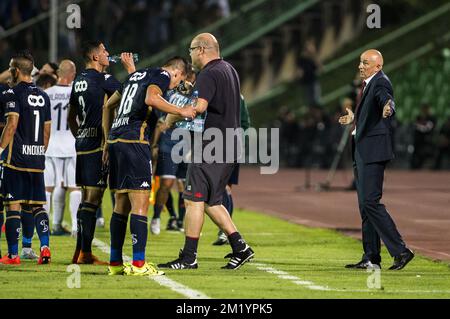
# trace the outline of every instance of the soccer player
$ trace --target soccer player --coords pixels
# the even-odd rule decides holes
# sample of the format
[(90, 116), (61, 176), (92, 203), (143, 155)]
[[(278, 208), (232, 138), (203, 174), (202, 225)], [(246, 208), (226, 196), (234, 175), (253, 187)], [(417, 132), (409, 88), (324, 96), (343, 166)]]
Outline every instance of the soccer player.
[[(0, 257), (2, 256), (1, 251), (1, 238), (3, 230), (4, 222), (4, 210), (3, 199), (1, 195), (0, 197)], [(4, 111), (3, 107), (0, 102), (0, 132), (2, 132), (5, 125), (4, 116)], [(1, 180), (3, 175), (2, 170), (3, 172), (3, 163), (4, 153), (0, 158), (0, 194), (1, 192)], [(9, 86), (0, 83), (0, 98), (4, 91), (9, 90)]]
[(76, 66), (71, 60), (62, 60), (57, 70), (58, 76), (58, 83), (45, 91), (49, 96), (51, 104), (52, 127), (49, 145), (46, 154), (45, 169), (44, 174), (46, 189), (46, 210), (50, 212), (50, 203), (51, 201), (53, 210), (52, 231), (52, 236), (70, 235), (71, 232), (62, 227), (66, 190), (69, 194), (69, 203), (72, 223), (72, 235), (76, 237), (77, 227), (76, 217), (78, 208), (81, 201), (81, 193), (80, 189), (76, 187), (75, 176), (76, 159), (75, 140), (69, 128), (69, 125), (67, 120), (68, 116), (69, 101), (72, 89), (71, 85), (76, 75)]
[(48, 214), (42, 206), (45, 202), (45, 186), (44, 181), (45, 151), (48, 145), (51, 127), (50, 101), (46, 93), (34, 85), (31, 78), (34, 62), (33, 57), (28, 52), (20, 52), (12, 57), (10, 64), (10, 71), (14, 87), (4, 92), (1, 97), (6, 119), (6, 124), (0, 142), (0, 153), (6, 152), (3, 175), (2, 188), (3, 197), (6, 208), (6, 235), (8, 246), (8, 254), (1, 259), (0, 263), (7, 264), (20, 264), (20, 258), (18, 254), (18, 239), (21, 228), (21, 215), (33, 216), (41, 246), (38, 264), (46, 264), (50, 262)]
[[(152, 149), (158, 149), (158, 157), (155, 175), (160, 177), (160, 186), (156, 195), (156, 201), (154, 207), (154, 213), (151, 223), (151, 232), (157, 236), (160, 232), (160, 215), (164, 205), (167, 205), (170, 216), (167, 226), (167, 230), (175, 230), (182, 229), (185, 209), (184, 204), (184, 200), (182, 197), (182, 191), (184, 188), (184, 182), (186, 177), (187, 165), (184, 161), (180, 163), (175, 163), (172, 159), (171, 154), (173, 147), (180, 141), (171, 139), (173, 128), (162, 130), (166, 126), (163, 123), (156, 128), (152, 144)], [(182, 85), (181, 91), (178, 89), (170, 90), (166, 93), (165, 98), (168, 102), (178, 106), (183, 107), (190, 102), (190, 97), (195, 79), (195, 73), (191, 67), (188, 72), (186, 79)], [(179, 214), (178, 218), (173, 208), (173, 204), (169, 206), (168, 198), (176, 179), (180, 190), (178, 206)], [(160, 118), (164, 122), (165, 115)], [(185, 87), (188, 87), (186, 91)]]
[[(109, 188), (115, 192), (115, 205), (110, 224), (111, 240), (111, 247), (109, 275), (123, 274), (132, 275), (161, 275), (165, 273), (156, 270), (155, 265), (145, 262), (145, 253), (148, 231), (148, 223), (147, 216), (151, 186), (151, 157), (148, 122), (153, 107), (167, 113), (177, 114), (187, 118), (192, 118), (196, 115), (194, 108), (190, 106), (181, 109), (165, 100), (163, 96), (167, 89), (174, 89), (186, 76), (188, 63), (183, 58), (175, 57), (169, 60), (160, 68), (150, 68), (142, 69), (128, 76), (122, 93), (117, 92), (110, 98), (105, 106), (103, 116), (103, 126), (104, 134), (108, 139), (104, 152), (104, 162), (109, 158)], [(133, 261), (131, 265), (123, 265), (122, 252), (129, 213), (130, 215), (130, 228), (133, 247)], [(111, 126), (111, 115), (120, 103)]]
[[(85, 43), (83, 47), (83, 57), (87, 68), (79, 74), (73, 82), (69, 111), (69, 127), (76, 140), (75, 148), (77, 153), (76, 166), (76, 184), (82, 188), (82, 202), (77, 213), (77, 242), (75, 251), (71, 263), (86, 264), (105, 264), (92, 254), (92, 244), (96, 223), (96, 212), (101, 203), (106, 184), (105, 177), (102, 170), (102, 146), (103, 140), (101, 128), (102, 118), (102, 107), (105, 102), (115, 91), (120, 89), (121, 85), (112, 75), (102, 72), (109, 64), (108, 58), (109, 54), (104, 45), (99, 41)], [(131, 58), (131, 64), (125, 64), (123, 59), (121, 60), (128, 72), (134, 71), (134, 64)]]

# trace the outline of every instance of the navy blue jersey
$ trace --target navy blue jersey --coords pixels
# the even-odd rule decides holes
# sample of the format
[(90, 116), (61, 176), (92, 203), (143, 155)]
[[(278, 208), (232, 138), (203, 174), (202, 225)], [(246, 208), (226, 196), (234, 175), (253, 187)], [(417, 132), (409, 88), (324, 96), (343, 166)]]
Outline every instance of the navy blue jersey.
[[(5, 124), (4, 111), (4, 107), (3, 103), (0, 103), (0, 124)], [(9, 89), (9, 86), (2, 84), (0, 84), (0, 96), (1, 96), (3, 92)]]
[(168, 88), (170, 83), (170, 76), (168, 72), (158, 68), (147, 68), (135, 72), (129, 75), (123, 86), (123, 90), (119, 108), (118, 108), (113, 122), (108, 140), (111, 142), (123, 140), (122, 141), (148, 144), (150, 139), (149, 132), (149, 120), (151, 112), (148, 105), (145, 104), (146, 93), (149, 86), (154, 86), (159, 89), (162, 97)]
[(101, 149), (102, 137), (102, 109), (105, 102), (116, 90), (121, 91), (121, 84), (112, 75), (99, 72), (94, 69), (86, 69), (76, 77), (73, 83), (70, 101), (71, 107), (75, 107), (77, 116), (80, 123), (76, 138), (76, 152), (87, 152)]
[(18, 125), (13, 139), (5, 151), (7, 153), (5, 162), (5, 166), (23, 171), (40, 172), (44, 171), (45, 161), (44, 130), (44, 124), (51, 121), (50, 100), (47, 94), (32, 83), (21, 82), (15, 87), (1, 93), (0, 102), (4, 107), (5, 119), (10, 115), (15, 114), (19, 116)]

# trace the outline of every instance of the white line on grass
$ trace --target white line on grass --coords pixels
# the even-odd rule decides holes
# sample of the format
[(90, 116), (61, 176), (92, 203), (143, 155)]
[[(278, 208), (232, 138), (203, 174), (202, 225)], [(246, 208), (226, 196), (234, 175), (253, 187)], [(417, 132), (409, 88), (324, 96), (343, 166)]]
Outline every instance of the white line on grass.
[(322, 290), (327, 291), (332, 289), (323, 286), (315, 285), (313, 282), (309, 281), (302, 280), (302, 279), (296, 276), (291, 275), (287, 272), (278, 270), (265, 264), (259, 263), (248, 263), (250, 264), (257, 267), (257, 269), (273, 274), (277, 275), (277, 277), (281, 279), (288, 280), (297, 285), (304, 286), (307, 288), (314, 290)]
[[(186, 286), (171, 279), (166, 275), (164, 276), (149, 276), (148, 278), (155, 281), (162, 286), (164, 286), (190, 299), (211, 299), (210, 297), (199, 291), (190, 288)], [(94, 237), (93, 244), (105, 253), (109, 255), (110, 251), (110, 246), (98, 239)], [(131, 262), (131, 258), (129, 256), (123, 255), (124, 262)]]
[(369, 289), (341, 289), (331, 288), (327, 286), (323, 286), (317, 285), (313, 282), (302, 279), (296, 276), (292, 275), (287, 272), (278, 270), (266, 264), (260, 263), (256, 263), (250, 262), (249, 265), (255, 266), (259, 270), (267, 272), (272, 274), (277, 275), (278, 278), (290, 281), (294, 284), (299, 285), (312, 290), (328, 291), (337, 292), (368, 292), (373, 293), (377, 292), (390, 293), (397, 293), (426, 294), (450, 294), (450, 290), (391, 290)]

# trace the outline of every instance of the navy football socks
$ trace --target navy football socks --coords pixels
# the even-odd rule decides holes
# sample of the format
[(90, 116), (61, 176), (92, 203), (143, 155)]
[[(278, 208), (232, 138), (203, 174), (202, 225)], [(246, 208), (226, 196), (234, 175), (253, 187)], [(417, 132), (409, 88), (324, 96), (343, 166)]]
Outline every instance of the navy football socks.
[(81, 233), (81, 250), (86, 253), (90, 253), (92, 250), (92, 242), (94, 237), (96, 222), (96, 213), (99, 206), (89, 203), (83, 203), (80, 211)]
[(49, 247), (49, 220), (48, 215), (44, 208), (38, 208), (33, 212), (36, 229), (40, 242), (41, 249), (44, 245), (45, 246)]
[(21, 213), (22, 233), (22, 247), (25, 248), (31, 248), (32, 244), (32, 240), (34, 233), (34, 228), (35, 224), (34, 217), (32, 211), (29, 211), (22, 209)]
[(127, 225), (127, 216), (123, 215), (113, 212), (110, 223), (111, 250), (110, 257), (110, 265), (118, 265), (123, 263), (122, 254), (123, 245), (125, 240), (126, 231)]
[(133, 265), (138, 267), (142, 267), (145, 262), (145, 252), (147, 240), (148, 233), (147, 220), (147, 216), (143, 216), (137, 215), (132, 213), (130, 219), (130, 230), (132, 238), (133, 261)]
[(8, 251), (10, 258), (13, 256), (18, 255), (18, 242), (20, 234), (21, 228), (21, 215), (19, 211), (8, 211), (6, 214), (6, 220), (5, 224), (6, 238), (8, 246)]

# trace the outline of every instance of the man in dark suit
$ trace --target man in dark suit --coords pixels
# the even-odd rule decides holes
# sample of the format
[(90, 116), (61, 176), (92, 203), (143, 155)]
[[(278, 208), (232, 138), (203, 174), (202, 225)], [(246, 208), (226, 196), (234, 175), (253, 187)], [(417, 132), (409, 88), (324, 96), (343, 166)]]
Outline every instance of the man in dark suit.
[(405, 267), (414, 257), (413, 252), (407, 248), (395, 224), (384, 205), (380, 203), (382, 195), (384, 172), (387, 163), (394, 158), (391, 120), (395, 113), (395, 106), (392, 86), (390, 80), (382, 71), (383, 58), (380, 52), (372, 49), (361, 54), (359, 66), (360, 75), (363, 81), (357, 103), (355, 114), (347, 108), (348, 114), (340, 118), (339, 122), (344, 125), (354, 124), (352, 135), (352, 148), (353, 162), (358, 198), (359, 208), (362, 219), (362, 234), (364, 254), (361, 261), (355, 264), (346, 265), (346, 268), (352, 268), (365, 269), (380, 265), (381, 259), (380, 252), (381, 238), (394, 260), (394, 264), (388, 269), (393, 270), (399, 270)]

